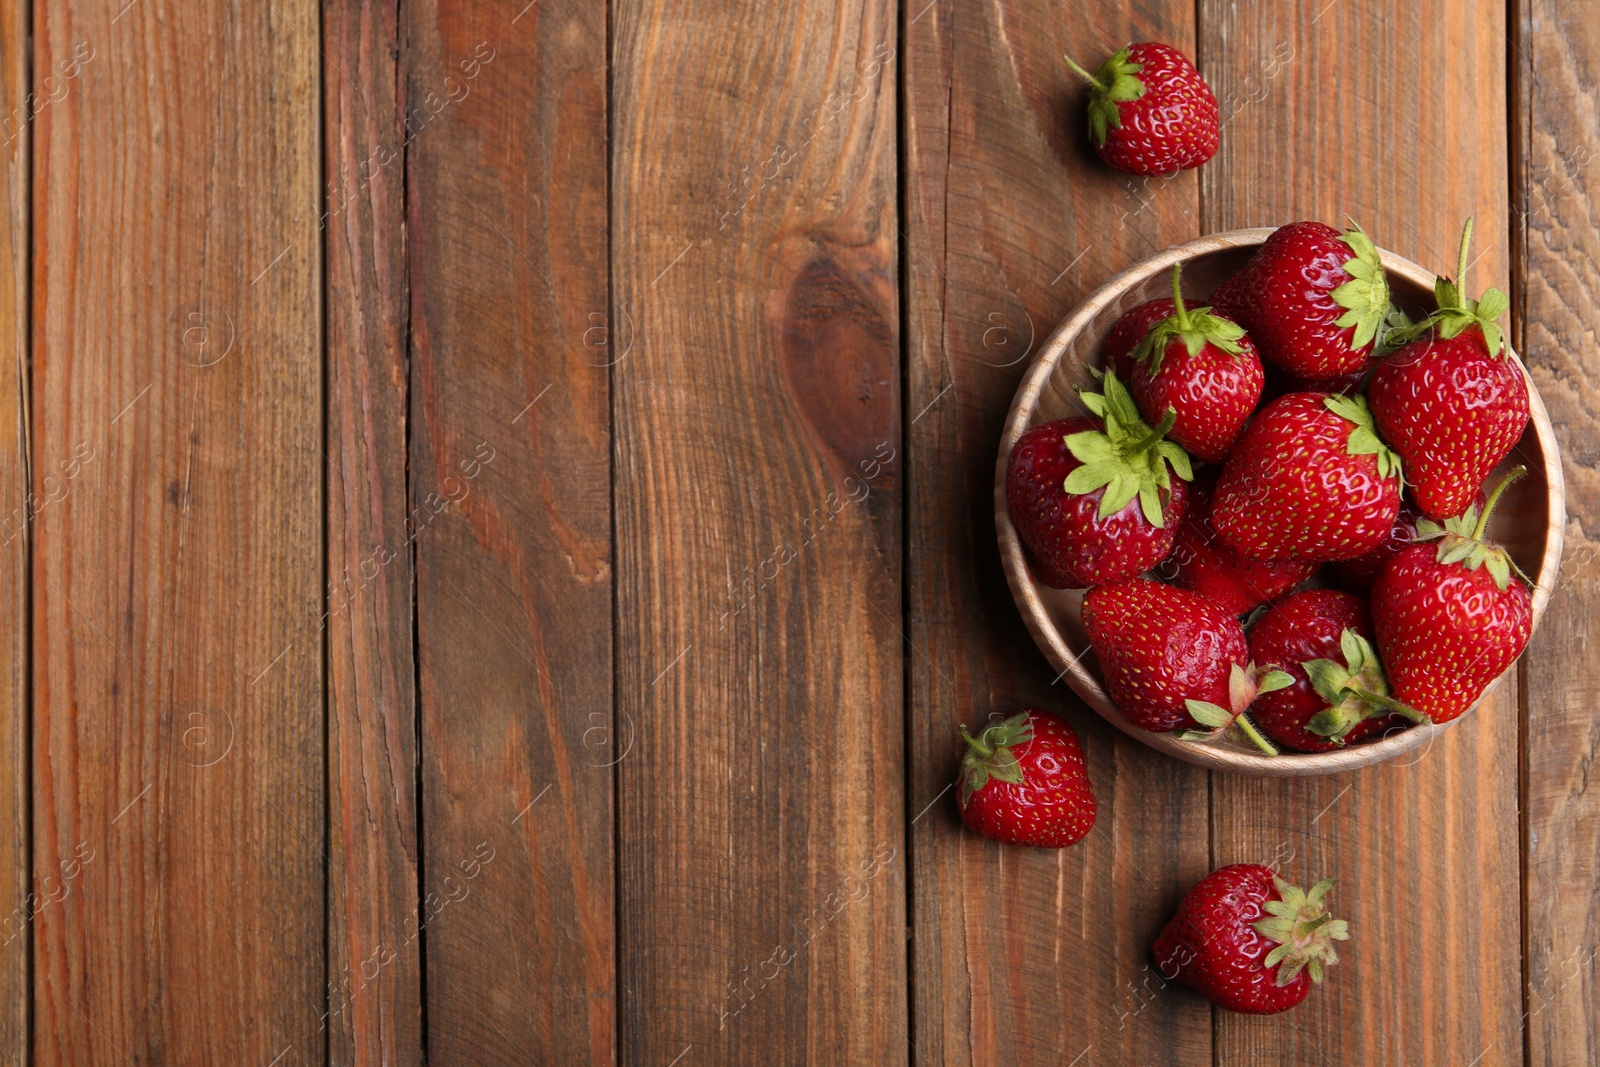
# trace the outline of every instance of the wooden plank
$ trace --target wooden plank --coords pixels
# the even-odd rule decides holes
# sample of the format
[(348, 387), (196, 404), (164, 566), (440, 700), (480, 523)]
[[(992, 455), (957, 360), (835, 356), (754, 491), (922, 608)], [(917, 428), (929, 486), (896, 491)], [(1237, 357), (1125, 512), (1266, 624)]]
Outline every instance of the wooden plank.
[(1520, 137), (1515, 141), (1514, 194), (1521, 209), (1519, 270), (1521, 351), (1552, 418), (1562, 447), (1567, 495), (1566, 556), (1551, 605), (1530, 645), (1525, 665), (1525, 1006), (1528, 1062), (1536, 1067), (1600, 1061), (1600, 971), (1595, 956), (1600, 933), (1594, 858), (1600, 835), (1600, 794), (1588, 787), (1596, 744), (1592, 713), (1600, 696), (1600, 674), (1587, 647), (1600, 568), (1600, 467), (1595, 458), (1600, 358), (1593, 344), (1597, 311), (1595, 263), (1600, 253), (1600, 232), (1592, 204), (1600, 184), (1600, 104), (1593, 87), (1600, 68), (1600, 25), (1561, 5), (1532, 0), (1519, 6), (1511, 58)]
[(76, 70), (64, 95), (35, 118), (34, 495), (54, 499), (35, 518), (33, 751), (35, 876), (46, 904), (35, 918), (37, 1063), (304, 1063), (323, 1057), (323, 655), (317, 620), (322, 572), (322, 386), (317, 7), (308, 0), (244, 6), (207, 0), (186, 6), (181, 19), (148, 2), (114, 8), (71, 0), (37, 7), (36, 72)]
[[(1299, 879), (1338, 878), (1333, 903), (1354, 934), (1328, 984), (1292, 1013), (1264, 1019), (1218, 1013), (1216, 1038), (1218, 1063), (1273, 1057), (1284, 1062), (1507, 1063), (1521, 1059), (1516, 689), (1512, 685), (1419, 756), (1338, 778), (1273, 781), (1215, 777), (1212, 808), (1214, 861), (1271, 863)], [(1435, 269), (1451, 270), (1463, 218), (1476, 215), (1476, 262), (1467, 279), (1472, 291), (1508, 282), (1505, 7), (1495, 2), (1464, 9), (1435, 0), (1410, 6), (1355, 0), (1326, 5), (1243, 5), (1203, 0), (1201, 53), (1220, 99), (1240, 101), (1218, 156), (1201, 175), (1206, 228), (1220, 230), (1314, 218), (1340, 224), (1347, 214), (1362, 223), (1377, 243)], [(1387, 44), (1408, 41), (1405, 69), (1398, 77)]]
[(326, 199), (321, 230), (327, 256), (327, 533), (329, 582), (323, 619), (329, 648), (328, 703), (329, 872), (328, 897), (328, 1056), (332, 1063), (419, 1064), (423, 1057), (418, 861), (412, 539), (408, 536), (407, 421), (409, 399), (405, 227), (405, 133), (399, 71), (398, 4), (338, 0), (324, 6), (322, 55), (325, 114)]
[(424, 837), (422, 881), (428, 1060), (439, 1063), (608, 1063), (614, 1059), (612, 720), (608, 358), (592, 330), (607, 312), (606, 12), (595, 0), (424, 0), (406, 4), (412, 303), (411, 489), (418, 590)]
[[(0, 4), (0, 163), (0, 339), (7, 347), (0, 372), (0, 533), (0, 665), (0, 762), (6, 785), (0, 789), (0, 916), (0, 1050), (0, 1063), (27, 1063), (31, 1012), (30, 923), (33, 912), (29, 832), (28, 634), (29, 518), (28, 379), (30, 246), (29, 215), (31, 143), (29, 3), (8, 0)], [(59, 94), (61, 81), (53, 76), (49, 91)]]
[[(1198, 184), (1192, 172), (1170, 179), (1138, 179), (1106, 169), (1086, 141), (1083, 89), (1061, 61), (1065, 52), (1091, 67), (1128, 41), (1157, 39), (1193, 53), (1193, 5), (1096, 2), (1061, 7), (1008, 1), (982, 7), (913, 3), (906, 7), (908, 362), (908, 554), (910, 662), (910, 811), (913, 818), (915, 1039), (919, 1063), (1212, 1063), (1210, 1014), (1202, 1004), (1168, 991), (1150, 961), (1150, 944), (1185, 888), (1207, 872), (1206, 773), (1157, 754), (1111, 728), (1061, 686), (1022, 626), (999, 566), (992, 517), (996, 441), (1028, 355), (1071, 308), (1116, 270), (1198, 232)], [(948, 787), (956, 764), (956, 726), (1024, 705), (1062, 712), (1085, 744), (1101, 813), (1091, 838), (1060, 853), (1003, 848), (964, 831)]]
[(619, 712), (636, 731), (632, 753), (619, 764), (619, 928), (624, 1060), (630, 1063), (771, 1063), (777, 1053), (800, 1062), (899, 1064), (907, 1060), (902, 698), (899, 329), (896, 218), (895, 5), (878, 0), (844, 0), (749, 8), (679, 0), (618, 4), (614, 26), (614, 315), (636, 325), (634, 353), (615, 366), (617, 590)]

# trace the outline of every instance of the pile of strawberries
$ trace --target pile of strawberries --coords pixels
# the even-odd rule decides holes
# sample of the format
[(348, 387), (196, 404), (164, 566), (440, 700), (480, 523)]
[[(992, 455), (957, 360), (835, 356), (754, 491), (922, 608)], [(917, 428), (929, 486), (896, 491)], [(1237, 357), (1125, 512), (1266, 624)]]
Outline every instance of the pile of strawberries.
[[(1137, 726), (1204, 742), (1241, 732), (1265, 752), (1334, 750), (1418, 722), (1445, 723), (1464, 713), (1522, 651), (1531, 630), (1531, 600), (1506, 551), (1483, 537), (1490, 511), (1515, 470), (1483, 497), (1484, 482), (1524, 432), (1529, 412), (1528, 388), (1495, 323), (1509, 303), (1497, 289), (1471, 301), (1443, 277), (1436, 284), (1437, 310), (1413, 324), (1392, 309), (1378, 253), (1365, 234), (1302, 221), (1275, 230), (1243, 270), (1224, 281), (1206, 307), (1188, 307), (1174, 266), (1172, 296), (1127, 311), (1106, 338), (1098, 391), (1082, 393), (1083, 416), (1049, 422), (1025, 433), (1011, 453), (1006, 484), (1010, 516), (1028, 550), (1035, 580), (1057, 588), (1087, 588), (1081, 614), (1112, 701)], [(1464, 271), (1470, 222), (1460, 247)]]
[[(1496, 288), (1474, 301), (1461, 292), (1472, 226), (1467, 220), (1455, 280), (1437, 278), (1434, 310), (1414, 323), (1392, 305), (1379, 253), (1365, 234), (1302, 221), (1281, 227), (1198, 308), (1182, 296), (1181, 264), (1172, 268), (1172, 295), (1131, 308), (1110, 329), (1078, 416), (1042, 424), (1023, 434), (1008, 457), (1007, 506), (1038, 583), (1085, 591), (1081, 616), (1111, 700), (1134, 725), (1201, 743), (1240, 735), (1266, 753), (1335, 751), (1416, 723), (1445, 723), (1463, 714), (1524, 650), (1532, 627), (1531, 596), (1509, 554), (1484, 536), (1490, 514), (1520, 466), (1489, 487), (1485, 482), (1526, 430), (1529, 389), (1497, 326), (1510, 301)], [(1236, 864), (1216, 870), (1191, 889), (1153, 946), (1163, 977), (1184, 982), (1231, 1011), (1274, 1014), (1302, 1002), (1350, 931), (1325, 908), (1331, 880), (1302, 891), (1259, 864)], [(1097, 808), (1076, 735), (1059, 717), (1031, 708), (964, 738), (958, 802), (969, 828), (1002, 842), (1057, 848), (1078, 842), (1093, 829)], [(1104, 162), (1134, 174), (1167, 174), (1206, 163), (1220, 143), (1216, 98), (1185, 55), (1166, 45), (1143, 42), (1117, 52), (1093, 75), (1067, 61), (1090, 84), (1089, 133)]]

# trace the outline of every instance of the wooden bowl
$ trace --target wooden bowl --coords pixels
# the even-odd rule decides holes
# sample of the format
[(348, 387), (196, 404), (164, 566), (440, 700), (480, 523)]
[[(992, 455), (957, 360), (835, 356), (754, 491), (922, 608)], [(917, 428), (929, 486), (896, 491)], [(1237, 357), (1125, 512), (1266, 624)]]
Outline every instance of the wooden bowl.
[[(1006, 464), (1015, 441), (1032, 426), (1081, 412), (1075, 388), (1092, 383), (1085, 367), (1098, 363), (1103, 339), (1121, 314), (1145, 301), (1170, 294), (1171, 265), (1182, 261), (1185, 294), (1195, 294), (1196, 304), (1228, 275), (1240, 269), (1272, 230), (1263, 228), (1215, 234), (1172, 247), (1133, 266), (1105, 283), (1054, 330), (1024, 377), (1011, 406), (1000, 443), (996, 477), (995, 512), (1001, 558), (1013, 596), (1034, 639), (1053, 667), (1094, 710), (1126, 733), (1163, 752), (1198, 765), (1254, 776), (1298, 776), (1338, 773), (1383, 761), (1427, 744), (1449, 725), (1397, 728), (1381, 738), (1329, 753), (1265, 755), (1243, 741), (1187, 742), (1173, 734), (1148, 732), (1127, 720), (1108, 698), (1079, 616), (1084, 590), (1059, 591), (1037, 582), (1030, 573), (1020, 539), (1008, 516), (1005, 492)], [(1561, 556), (1565, 516), (1562, 474), (1555, 438), (1544, 406), (1529, 377), (1530, 425), (1501, 468), (1525, 464), (1529, 473), (1508, 489), (1491, 519), (1489, 534), (1508, 549), (1519, 566), (1536, 580), (1531, 600), (1535, 627), (1552, 594)], [(1432, 306), (1433, 273), (1388, 251), (1380, 251), (1395, 303), (1416, 318)], [(1516, 670), (1512, 667), (1486, 690), (1486, 694)]]

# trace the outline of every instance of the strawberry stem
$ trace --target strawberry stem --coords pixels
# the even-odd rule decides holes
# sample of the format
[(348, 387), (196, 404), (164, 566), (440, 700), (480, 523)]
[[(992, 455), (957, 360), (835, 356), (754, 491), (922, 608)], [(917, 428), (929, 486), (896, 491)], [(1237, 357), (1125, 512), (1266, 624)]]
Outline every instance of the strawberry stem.
[(1090, 85), (1102, 90), (1107, 88), (1100, 80), (1079, 65), (1069, 56), (1063, 57), (1069, 68), (1085, 79)]
[(960, 735), (970, 748), (981, 758), (986, 759), (993, 754), (993, 749), (981, 741), (971, 736), (963, 725), (959, 729)]
[(1481, 541), (1484, 535), (1490, 515), (1500, 498), (1503, 492), (1511, 483), (1527, 472), (1526, 466), (1518, 466), (1506, 474), (1491, 492), (1487, 499), (1472, 533), (1473, 539)]
[(1141, 454), (1163, 439), (1172, 428), (1175, 423), (1177, 413), (1175, 408), (1169, 406), (1160, 423), (1151, 430), (1148, 434), (1133, 445), (1129, 450), (1130, 455)]
[(1373, 692), (1359, 691), (1354, 691), (1359, 698), (1386, 710), (1397, 713), (1417, 724), (1425, 724), (1433, 722), (1426, 714), (1386, 695)]
[(1465, 284), (1465, 277), (1468, 267), (1468, 252), (1474, 224), (1473, 218), (1469, 217), (1466, 221), (1461, 239), (1458, 257), (1458, 269), (1455, 279), (1456, 285), (1464, 290)]
[(1174, 263), (1172, 274), (1172, 294), (1175, 307), (1174, 317), (1181, 331), (1187, 333), (1192, 329), (1190, 320), (1184, 304), (1180, 285), (1181, 263)]
[(1247, 715), (1241, 713), (1235, 721), (1243, 733), (1265, 754), (1271, 756), (1279, 756), (1279, 750), (1266, 738), (1259, 731), (1251, 721)]

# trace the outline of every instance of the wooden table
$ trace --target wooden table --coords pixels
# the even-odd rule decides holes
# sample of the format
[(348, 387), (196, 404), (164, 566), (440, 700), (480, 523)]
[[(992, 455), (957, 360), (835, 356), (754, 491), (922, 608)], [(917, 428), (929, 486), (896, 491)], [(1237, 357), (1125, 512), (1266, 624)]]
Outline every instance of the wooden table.
[[(2, 0), (0, 314), (15, 372), (2, 375), (0, 802), (0, 1062), (51, 1064), (1165, 1064), (1592, 1064), (1600, 1061), (1594, 716), (1600, 672), (1586, 643), (1596, 592), (1600, 110), (1597, 7), (1557, 0), (1061, 3), (494, 0)], [(1478, 218), (1473, 288), (1510, 284), (1515, 334), (1566, 448), (1568, 565), (1515, 684), (1418, 758), (1339, 778), (1265, 782), (1204, 773), (1119, 736), (1053, 681), (1005, 593), (990, 520), (995, 441), (1029, 354), (1068, 310), (1114, 270), (1205, 231), (1350, 215), (1393, 251), (1445, 270), (1466, 215)], [(1236, 1018), (1159, 979), (1147, 946), (1184, 889), (1213, 866), (1246, 859), (1341, 880), (1334, 899), (1355, 934), (1325, 989), (1282, 1018)], [(962, 831), (950, 792), (957, 726), (1027, 703), (1060, 711), (1082, 735), (1102, 810), (1092, 837), (1061, 853), (1001, 848)], [(1097, 164), (1063, 52), (1091, 66), (1127, 40), (1154, 38), (1194, 53), (1223, 106), (1223, 148), (1199, 173), (1136, 181)]]

